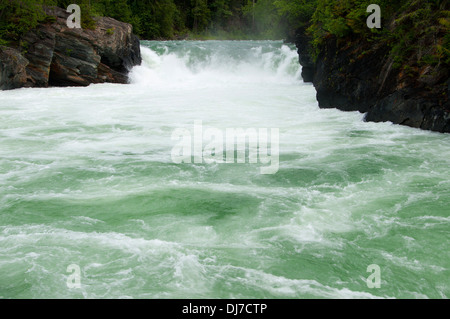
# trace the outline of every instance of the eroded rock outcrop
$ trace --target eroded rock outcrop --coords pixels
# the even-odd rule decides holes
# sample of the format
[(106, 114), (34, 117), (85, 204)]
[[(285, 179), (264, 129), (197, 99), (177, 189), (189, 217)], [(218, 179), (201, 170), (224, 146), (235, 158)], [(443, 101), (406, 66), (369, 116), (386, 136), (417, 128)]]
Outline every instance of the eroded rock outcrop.
[(47, 14), (56, 18), (53, 23), (42, 24), (28, 33), (20, 40), (21, 46), (17, 48), (0, 47), (0, 89), (12, 89), (24, 87), (73, 86), (86, 86), (92, 83), (128, 83), (128, 78), (127, 74), (132, 67), (141, 63), (140, 45), (138, 39), (132, 32), (132, 26), (110, 18), (98, 18), (96, 30), (80, 29), (71, 29), (67, 27), (66, 22), (69, 15), (64, 9), (58, 8), (47, 9)]
[(313, 82), (317, 92), (317, 99), (321, 108), (337, 108), (344, 111), (359, 111), (366, 114), (365, 120), (376, 122), (391, 122), (417, 128), (441, 132), (450, 132), (450, 102), (448, 98), (450, 91), (449, 68), (444, 63), (434, 67), (426, 66), (416, 69), (414, 75), (409, 74), (400, 68), (394, 66), (394, 60), (387, 45), (382, 43), (370, 43), (356, 37), (352, 39), (339, 39), (332, 37), (327, 38), (314, 64), (305, 44), (308, 38), (301, 29), (295, 41), (299, 50), (300, 62), (306, 70), (304, 77), (305, 82)]
[(12, 89), (23, 86), (24, 83), (26, 83), (28, 77), (27, 72), (27, 68), (29, 61), (23, 57), (21, 53), (16, 49), (0, 46), (0, 89)]

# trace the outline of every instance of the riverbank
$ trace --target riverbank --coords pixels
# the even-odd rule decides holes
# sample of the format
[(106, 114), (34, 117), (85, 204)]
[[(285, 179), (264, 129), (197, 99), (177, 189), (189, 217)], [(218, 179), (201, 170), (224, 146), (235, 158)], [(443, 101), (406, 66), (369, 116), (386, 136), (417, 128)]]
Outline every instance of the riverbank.
[(72, 86), (86, 86), (93, 83), (128, 83), (128, 73), (132, 67), (141, 64), (140, 46), (138, 38), (133, 34), (131, 25), (106, 17), (97, 17), (94, 29), (69, 29), (66, 24), (69, 14), (63, 9), (54, 7), (46, 9), (46, 14), (52, 18), (47, 20), (23, 35), (19, 41), (10, 47), (0, 46), (0, 90), (13, 89), (25, 87)]
[(440, 132), (450, 133), (450, 87), (448, 19), (443, 18), (445, 11), (432, 11), (430, 7), (424, 9), (420, 3), (404, 7), (383, 17), (383, 29), (372, 32), (363, 29), (364, 21), (358, 21), (359, 30), (339, 34), (334, 30), (324, 33), (324, 38), (319, 38), (321, 24), (317, 23), (308, 29), (299, 29), (294, 40), (297, 46), (303, 68), (303, 77), (306, 82), (312, 82), (317, 90), (317, 99), (321, 108), (337, 108), (344, 111), (359, 111), (366, 114), (365, 120), (376, 122), (391, 122), (416, 128)]
[[(105, 84), (80, 87), (0, 91), (0, 297), (5, 298), (151, 298), (236, 298), (240, 299), (381, 298), (444, 298), (450, 296), (447, 271), (449, 267), (448, 242), (450, 192), (450, 136), (382, 123), (363, 123), (361, 113), (318, 108), (313, 85), (301, 83), (297, 49), (280, 41), (160, 41), (142, 41), (143, 65), (133, 68), (130, 85)], [(280, 167), (275, 175), (261, 175), (262, 163), (173, 163), (172, 153), (179, 142), (171, 138), (178, 128), (195, 134), (194, 120), (202, 120), (205, 145), (217, 133), (232, 128), (280, 128)], [(367, 285), (368, 267), (373, 264), (380, 266), (382, 280), (380, 289), (372, 289)], [(66, 284), (72, 277), (68, 267), (73, 264), (80, 266), (81, 288), (70, 289)]]

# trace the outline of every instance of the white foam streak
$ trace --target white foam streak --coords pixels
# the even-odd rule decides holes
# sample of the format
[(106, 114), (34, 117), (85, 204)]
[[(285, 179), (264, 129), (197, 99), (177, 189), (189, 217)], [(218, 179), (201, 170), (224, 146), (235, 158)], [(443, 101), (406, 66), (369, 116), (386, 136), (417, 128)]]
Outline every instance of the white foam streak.
[[(119, 298), (252, 297), (256, 296), (285, 297), (373, 298), (393, 295), (427, 297), (448, 295), (448, 285), (441, 278), (449, 267), (445, 255), (449, 200), (450, 136), (384, 123), (365, 123), (361, 113), (318, 108), (313, 85), (302, 83), (296, 48), (281, 42), (265, 41), (143, 42), (141, 66), (132, 68), (130, 85), (103, 84), (80, 88), (25, 89), (0, 92), (0, 286), (8, 284), (13, 290), (0, 291), (0, 297), (40, 297)], [(193, 129), (194, 122), (202, 119), (204, 128), (280, 128), (280, 169), (275, 176), (260, 176), (260, 165), (174, 164), (171, 157), (173, 131), (177, 128)], [(383, 289), (368, 291), (364, 280), (360, 280), (369, 264), (383, 261)], [(79, 292), (69, 292), (65, 285), (67, 265), (78, 262), (83, 269), (83, 289)], [(322, 276), (336, 271), (334, 278)], [(296, 264), (314, 268), (297, 269)], [(443, 282), (437, 289), (434, 280)], [(405, 274), (404, 280), (395, 274)]]
[[(263, 53), (261, 47), (246, 51), (243, 57), (239, 56), (232, 58), (219, 51), (210, 51), (199, 60), (197, 54), (191, 51), (181, 52), (170, 52), (166, 46), (160, 54), (147, 47), (141, 47), (143, 59), (142, 65), (134, 68), (131, 73), (131, 83), (137, 85), (154, 89), (162, 88), (195, 89), (226, 86), (239, 86), (243, 84), (270, 83), (299, 83), (301, 68), (298, 62), (298, 56), (295, 50), (284, 44), (280, 49), (269, 52)], [(199, 44), (201, 50), (207, 50)]]

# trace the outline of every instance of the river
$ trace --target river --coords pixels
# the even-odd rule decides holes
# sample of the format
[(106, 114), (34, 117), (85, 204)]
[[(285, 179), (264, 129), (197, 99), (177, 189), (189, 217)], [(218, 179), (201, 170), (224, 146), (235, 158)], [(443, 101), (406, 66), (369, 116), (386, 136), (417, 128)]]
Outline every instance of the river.
[[(24, 89), (0, 92), (0, 298), (448, 298), (450, 294), (449, 258), (450, 192), (450, 136), (386, 123), (365, 123), (361, 113), (319, 109), (313, 85), (303, 83), (296, 47), (279, 41), (258, 41), (154, 42), (142, 41), (143, 64), (132, 69), (130, 85), (103, 84), (80, 88)], [(215, 152), (216, 161), (205, 162), (198, 153), (207, 143), (206, 132), (222, 133), (225, 142), (227, 129), (253, 130), (260, 138), (265, 129), (272, 138), (268, 151), (279, 164), (269, 173), (263, 173), (268, 161), (220, 161)], [(174, 150), (181, 139), (177, 132), (189, 133), (187, 141), (203, 139), (204, 144), (190, 148), (193, 161), (174, 161)]]

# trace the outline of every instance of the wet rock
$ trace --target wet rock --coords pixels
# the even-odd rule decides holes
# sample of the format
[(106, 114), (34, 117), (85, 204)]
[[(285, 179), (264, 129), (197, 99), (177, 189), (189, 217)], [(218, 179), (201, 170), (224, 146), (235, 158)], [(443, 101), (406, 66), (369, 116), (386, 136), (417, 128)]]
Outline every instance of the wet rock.
[(128, 71), (134, 66), (141, 63), (141, 57), (139, 39), (133, 34), (131, 25), (109, 18), (104, 17), (98, 18), (95, 30), (81, 29), (71, 29), (67, 27), (66, 22), (69, 15), (63, 8), (49, 8), (46, 13), (54, 17), (54, 22), (40, 25), (26, 34), (20, 41), (21, 47), (14, 49), (3, 49), (1, 56), (1, 66), (0, 89), (11, 89), (23, 87), (72, 86), (86, 86), (92, 83), (128, 83)]
[(11, 48), (0, 46), (0, 89), (4, 90), (16, 88), (22, 86), (27, 83), (27, 74), (26, 70), (29, 63), (29, 61), (25, 58), (22, 55), (18, 50)]
[(448, 65), (442, 64), (436, 67), (425, 67), (417, 71), (419, 75), (413, 76), (402, 73), (401, 68), (395, 68), (393, 59), (390, 55), (390, 48), (383, 44), (367, 43), (357, 37), (343, 40), (332, 37), (327, 38), (315, 62), (311, 62), (310, 50), (306, 49), (307, 36), (298, 35), (296, 39), (296, 44), (299, 49), (300, 62), (305, 69), (304, 81), (312, 81), (316, 89), (320, 108), (335, 108), (345, 111), (359, 111), (366, 114), (364, 120), (376, 122), (391, 122), (412, 127), (441, 132), (450, 132), (450, 106), (448, 98), (450, 89)]

